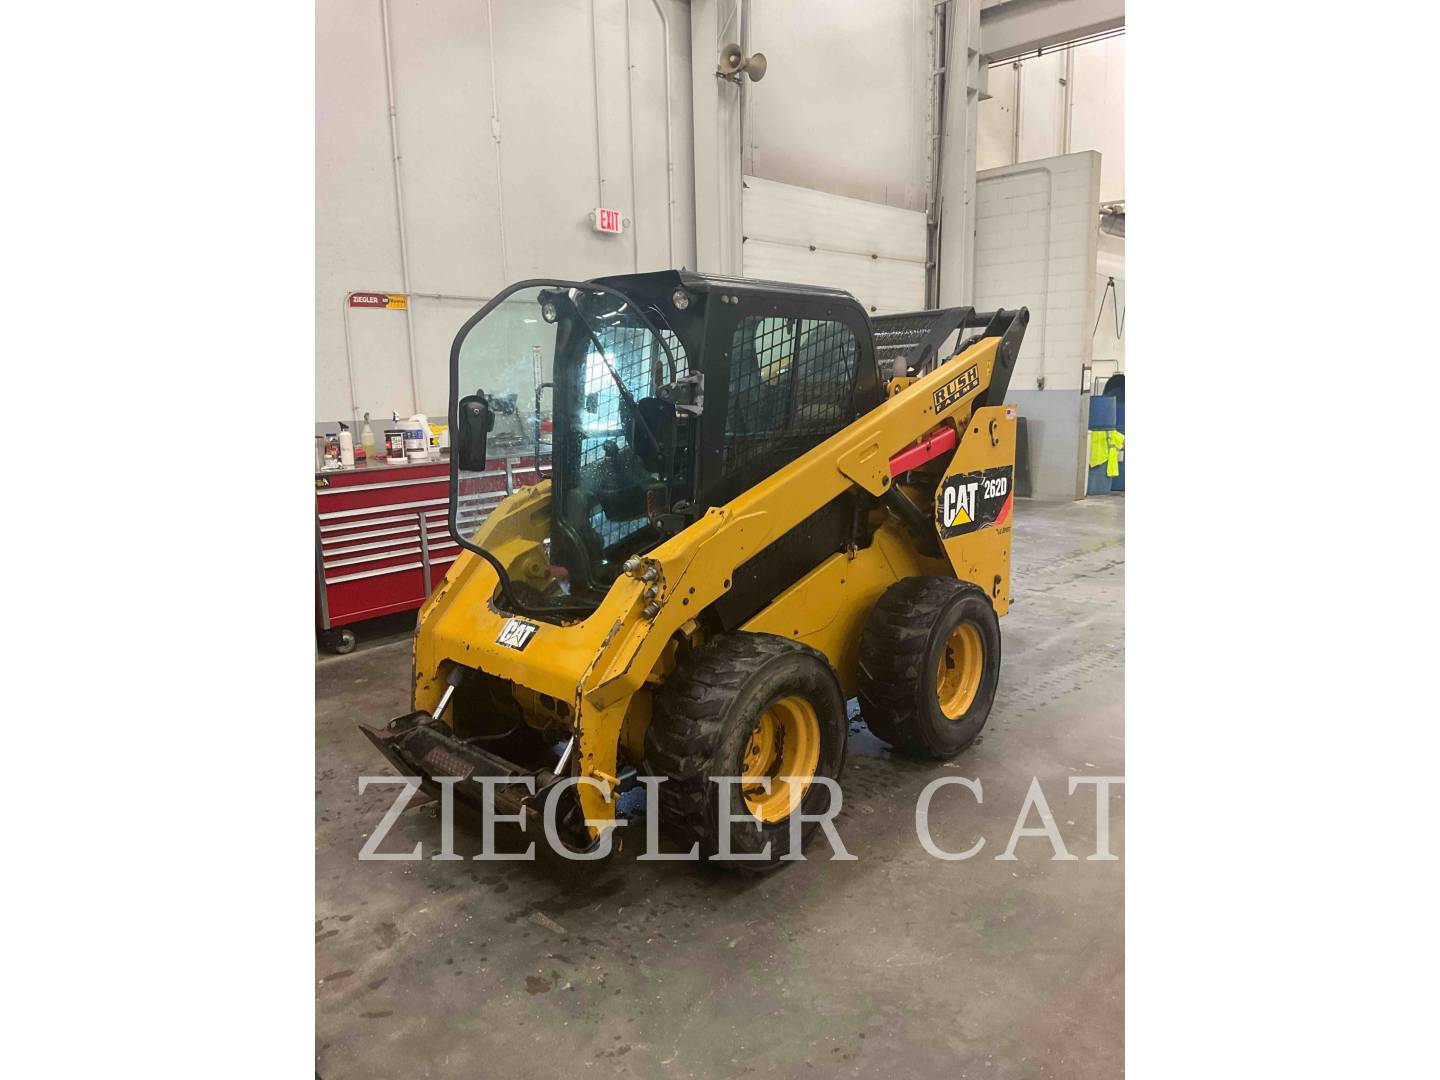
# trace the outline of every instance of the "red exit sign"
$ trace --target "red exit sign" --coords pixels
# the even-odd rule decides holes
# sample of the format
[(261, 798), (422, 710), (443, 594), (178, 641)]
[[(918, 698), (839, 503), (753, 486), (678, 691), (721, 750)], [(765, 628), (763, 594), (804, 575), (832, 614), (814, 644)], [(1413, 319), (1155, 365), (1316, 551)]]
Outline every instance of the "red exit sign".
[(623, 232), (623, 221), (620, 211), (614, 209), (596, 208), (592, 213), (592, 224), (595, 231), (606, 233), (618, 234)]

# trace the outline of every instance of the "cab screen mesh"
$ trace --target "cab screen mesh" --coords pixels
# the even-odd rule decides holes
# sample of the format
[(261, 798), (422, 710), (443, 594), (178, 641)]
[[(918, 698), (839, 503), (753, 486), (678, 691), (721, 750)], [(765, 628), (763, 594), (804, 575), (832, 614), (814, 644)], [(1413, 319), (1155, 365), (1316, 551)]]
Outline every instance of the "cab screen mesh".
[(839, 322), (750, 316), (740, 320), (732, 339), (724, 452), (724, 473), (729, 474), (764, 465), (772, 472), (843, 428), (853, 418), (857, 344), (853, 332)]

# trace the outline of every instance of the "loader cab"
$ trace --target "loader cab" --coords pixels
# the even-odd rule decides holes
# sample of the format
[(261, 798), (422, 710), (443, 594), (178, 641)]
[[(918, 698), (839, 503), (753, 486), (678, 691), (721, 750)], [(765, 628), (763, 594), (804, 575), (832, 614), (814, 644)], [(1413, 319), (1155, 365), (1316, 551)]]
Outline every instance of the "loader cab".
[(883, 399), (869, 318), (854, 297), (837, 290), (665, 271), (576, 282), (523, 282), (503, 292), (462, 328), (452, 350), (451, 419), (456, 430), (451, 482), (451, 530), (458, 544), (493, 557), (472, 539), (491, 506), (483, 478), (502, 446), (485, 446), (496, 398), (535, 403), (526, 426), (538, 434), (550, 420), (550, 515), (543, 543), (549, 574), (540, 580), (510, 578), (509, 604), (539, 618), (574, 618), (596, 608), (630, 555), (642, 554), (684, 528), (712, 506), (722, 505), (846, 426)]

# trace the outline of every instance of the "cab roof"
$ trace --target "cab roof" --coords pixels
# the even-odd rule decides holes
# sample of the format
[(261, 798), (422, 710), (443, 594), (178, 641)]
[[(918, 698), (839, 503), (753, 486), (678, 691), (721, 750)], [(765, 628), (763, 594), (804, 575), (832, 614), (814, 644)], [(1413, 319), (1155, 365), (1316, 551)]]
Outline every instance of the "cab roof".
[(699, 273), (682, 269), (635, 274), (608, 276), (590, 279), (593, 283), (605, 286), (625, 294), (652, 295), (657, 292), (667, 292), (682, 286), (693, 293), (720, 292), (727, 294), (770, 297), (787, 296), (845, 302), (864, 310), (857, 299), (847, 291), (822, 286), (760, 280)]

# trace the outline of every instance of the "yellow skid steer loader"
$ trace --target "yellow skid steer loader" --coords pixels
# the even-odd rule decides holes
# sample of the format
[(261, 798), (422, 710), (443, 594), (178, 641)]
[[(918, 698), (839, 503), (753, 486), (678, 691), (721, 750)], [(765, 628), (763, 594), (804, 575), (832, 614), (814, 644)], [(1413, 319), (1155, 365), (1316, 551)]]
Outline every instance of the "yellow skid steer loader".
[[(727, 864), (742, 870), (766, 869), (792, 851), (791, 816), (803, 812), (802, 847), (844, 767), (851, 697), (873, 733), (900, 752), (946, 759), (965, 749), (984, 728), (996, 691), (1002, 649), (998, 620), (1009, 608), (1016, 415), (1003, 401), (1029, 316), (1025, 309), (984, 313), (959, 307), (872, 318), (848, 292), (667, 270), (583, 282), (525, 280), (505, 290), (462, 326), (451, 351), (449, 528), (462, 553), (421, 610), (414, 642), (413, 712), (365, 732), (398, 770), (434, 793), (439, 778), (507, 777), (513, 784), (489, 787), (496, 810), (538, 818), (546, 792), (564, 790), (556, 831), (575, 854), (608, 845), (621, 791), (638, 775), (664, 778), (648, 811), (687, 848), (768, 856)], [(486, 786), (456, 782), (456, 797), (480, 798)], [(514, 454), (537, 482), (515, 487)], [(535, 411), (495, 434), (496, 411), (511, 416)]]

